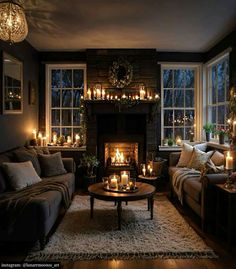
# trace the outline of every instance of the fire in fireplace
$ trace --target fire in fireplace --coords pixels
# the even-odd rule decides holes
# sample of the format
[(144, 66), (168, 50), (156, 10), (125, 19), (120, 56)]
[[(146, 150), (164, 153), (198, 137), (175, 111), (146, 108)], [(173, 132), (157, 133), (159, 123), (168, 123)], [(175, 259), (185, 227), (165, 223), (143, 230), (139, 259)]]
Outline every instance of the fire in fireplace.
[(136, 166), (138, 163), (138, 143), (127, 143), (121, 142), (123, 143), (116, 142), (112, 142), (110, 143), (105, 143), (105, 163), (107, 167), (111, 167), (130, 166)]

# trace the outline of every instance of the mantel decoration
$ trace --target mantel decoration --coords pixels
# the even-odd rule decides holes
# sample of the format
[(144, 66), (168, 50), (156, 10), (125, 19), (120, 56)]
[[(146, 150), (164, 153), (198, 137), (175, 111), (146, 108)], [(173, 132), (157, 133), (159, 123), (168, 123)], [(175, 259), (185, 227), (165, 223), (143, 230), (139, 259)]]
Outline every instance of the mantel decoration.
[(112, 85), (113, 86), (117, 88), (123, 88), (131, 83), (133, 75), (133, 68), (131, 64), (126, 60), (122, 58), (120, 58), (116, 61), (114, 61), (109, 69), (109, 81)]
[(19, 4), (14, 2), (15, 1), (4, 1), (0, 3), (0, 38), (4, 41), (10, 42), (11, 44), (14, 43), (23, 41), (26, 37), (28, 33), (28, 27), (25, 15), (24, 10)]

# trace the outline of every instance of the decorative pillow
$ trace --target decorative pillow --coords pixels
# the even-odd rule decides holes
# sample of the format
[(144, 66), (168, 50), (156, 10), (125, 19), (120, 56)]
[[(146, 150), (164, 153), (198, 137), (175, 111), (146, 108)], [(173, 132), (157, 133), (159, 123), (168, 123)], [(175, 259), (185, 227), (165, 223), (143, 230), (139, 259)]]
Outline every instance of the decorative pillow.
[(39, 176), (41, 175), (41, 170), (37, 155), (37, 153), (32, 149), (21, 148), (14, 151), (14, 154), (16, 161), (21, 162), (31, 161), (36, 171)]
[(15, 190), (19, 190), (36, 183), (41, 181), (41, 179), (36, 172), (33, 166), (31, 161), (26, 161), (28, 162), (12, 163), (3, 163), (2, 166), (7, 175), (10, 182), (11, 187)]
[(207, 161), (206, 166), (206, 173), (209, 174), (223, 173), (225, 171), (224, 169), (224, 165), (218, 166), (216, 166), (212, 160), (211, 159), (211, 158)]
[(179, 161), (178, 162), (177, 167), (186, 167), (189, 163), (190, 160), (192, 156), (193, 151), (193, 147), (191, 145), (184, 143), (182, 147), (182, 149)]
[(195, 148), (194, 147), (193, 153), (191, 157), (191, 159), (187, 167), (193, 169), (197, 170), (201, 170), (202, 168), (207, 162), (210, 158), (214, 152), (212, 151), (210, 151), (206, 153)]
[(59, 175), (67, 173), (67, 172), (64, 167), (61, 156), (61, 152), (56, 152), (58, 153), (47, 155), (49, 154), (38, 154), (38, 158), (40, 163), (42, 174), (42, 176), (48, 177), (53, 176)]
[(211, 158), (212, 162), (216, 165), (214, 166), (220, 166), (224, 165), (225, 161), (225, 159), (224, 154), (220, 153), (219, 151), (215, 151)]
[(202, 144), (197, 144), (193, 147), (196, 148), (197, 148), (197, 149), (202, 151), (205, 152), (206, 152), (207, 147), (207, 143), (200, 143)]

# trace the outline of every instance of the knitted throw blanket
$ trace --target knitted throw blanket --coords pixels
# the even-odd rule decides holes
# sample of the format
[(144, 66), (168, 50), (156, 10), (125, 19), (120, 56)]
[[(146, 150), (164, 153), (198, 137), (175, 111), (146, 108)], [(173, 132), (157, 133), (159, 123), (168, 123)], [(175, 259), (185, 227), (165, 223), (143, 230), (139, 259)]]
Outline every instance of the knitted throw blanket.
[(0, 220), (1, 218), (0, 227), (1, 229), (5, 229), (9, 234), (14, 230), (14, 225), (19, 217), (20, 217), (24, 210), (27, 206), (33, 199), (37, 200), (37, 196), (43, 193), (50, 191), (57, 191), (61, 193), (63, 206), (66, 210), (70, 205), (71, 201), (68, 187), (66, 183), (61, 180), (57, 180), (54, 179), (50, 180), (44, 180), (21, 190), (8, 192), (4, 193), (0, 195)]
[(179, 200), (180, 200), (181, 204), (183, 204), (183, 185), (186, 179), (191, 179), (200, 178), (201, 175), (200, 171), (192, 169), (186, 168), (180, 168), (173, 174), (172, 181), (173, 186), (174, 190), (177, 195)]

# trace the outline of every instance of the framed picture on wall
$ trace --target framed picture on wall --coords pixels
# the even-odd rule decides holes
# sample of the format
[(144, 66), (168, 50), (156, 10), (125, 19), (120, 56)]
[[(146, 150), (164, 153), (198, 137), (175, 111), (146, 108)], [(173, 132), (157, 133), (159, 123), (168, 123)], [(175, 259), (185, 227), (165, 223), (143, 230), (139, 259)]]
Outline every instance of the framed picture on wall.
[(36, 105), (36, 89), (35, 84), (31, 81), (29, 81), (28, 86), (28, 101), (29, 105)]
[(8, 54), (4, 52), (3, 51), (2, 64), (2, 71), (3, 69), (2, 76), (2, 106), (3, 114), (22, 114), (23, 112), (23, 63), (17, 59)]

